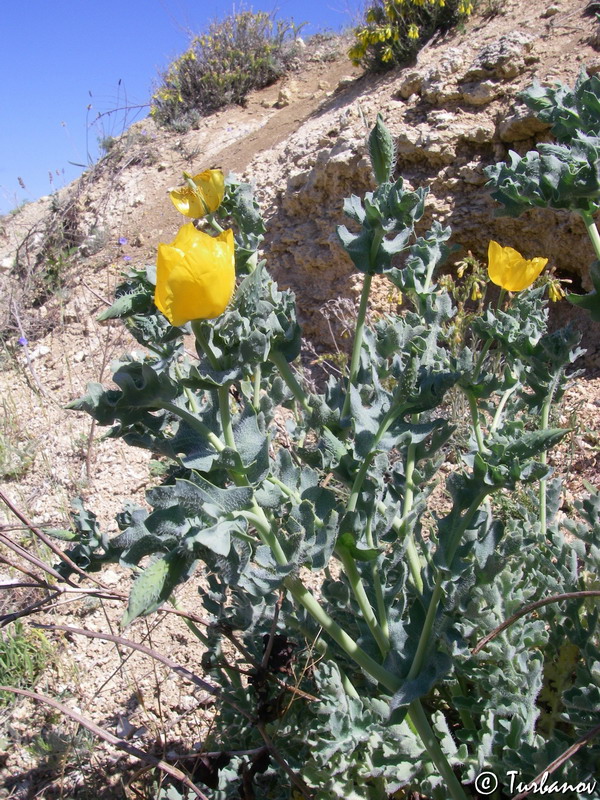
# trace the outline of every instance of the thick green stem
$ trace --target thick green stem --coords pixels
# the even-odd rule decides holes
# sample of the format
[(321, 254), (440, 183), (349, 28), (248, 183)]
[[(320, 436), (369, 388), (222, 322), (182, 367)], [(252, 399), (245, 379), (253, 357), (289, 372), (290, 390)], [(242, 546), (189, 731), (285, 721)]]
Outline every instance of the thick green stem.
[(467, 800), (467, 796), (464, 790), (442, 750), (440, 745), (419, 700), (414, 700), (409, 707), (409, 713), (413, 723), (429, 755), (432, 759), (445, 783), (452, 800)]
[(504, 392), (495, 412), (492, 424), (490, 427), (489, 434), (495, 433), (500, 423), (505, 406), (509, 398), (517, 389), (520, 385), (516, 384)]
[(378, 622), (369, 600), (366, 594), (362, 580), (357, 568), (354, 558), (346, 548), (342, 547), (337, 547), (336, 552), (342, 563), (344, 570), (363, 616), (378, 646), (383, 657), (387, 656), (390, 647), (388, 638), (384, 633)]
[(471, 415), (473, 428), (477, 444), (478, 451), (483, 455), (487, 453), (488, 451), (485, 445), (480, 420), (479, 411), (475, 397), (469, 390), (465, 393), (467, 397)]
[(270, 475), (267, 478), (268, 481), (279, 488), (288, 498), (297, 504), (301, 504), (302, 500), (300, 494), (296, 490), (292, 489), (284, 483), (275, 477)]
[(376, 446), (378, 442), (377, 434), (373, 444), (373, 450), (365, 456), (356, 475), (347, 504), (347, 511), (351, 512), (355, 511), (362, 487), (372, 461), (375, 455)]
[[(300, 603), (333, 639), (355, 662), (393, 694), (400, 688), (402, 681), (371, 658), (324, 610), (310, 592), (297, 577), (289, 576), (285, 579), (284, 584), (296, 601)], [(409, 707), (408, 722), (418, 733), (428, 754), (446, 783), (452, 800), (467, 800), (466, 793), (460, 784), (438, 742), (419, 700), (415, 700)]]
[(269, 359), (277, 366), (281, 376), (291, 391), (295, 398), (306, 412), (311, 412), (308, 395), (300, 385), (293, 372), (288, 361), (282, 353), (276, 350), (272, 350), (269, 355)]
[(298, 603), (302, 605), (311, 615), (315, 620), (331, 637), (358, 665), (390, 691), (394, 692), (399, 689), (402, 682), (398, 677), (391, 673), (367, 654), (327, 613), (313, 595), (304, 585), (299, 578), (290, 575), (284, 579), (284, 584)]
[[(416, 445), (412, 442), (407, 449), (407, 455), (405, 471), (405, 491), (403, 504), (401, 525), (404, 527), (407, 547), (407, 557), (410, 571), (413, 583), (419, 594), (423, 593), (423, 582), (421, 574), (421, 565), (412, 530), (407, 529), (408, 524), (407, 521), (412, 509), (414, 501), (414, 482), (413, 477), (416, 464)], [(418, 422), (418, 415), (413, 415), (413, 422)]]
[[(407, 556), (412, 579), (417, 590), (421, 595), (423, 591), (423, 583), (421, 575), (421, 564), (411, 531), (406, 531), (406, 521), (414, 500), (414, 492), (413, 475), (415, 466), (416, 448), (410, 444), (407, 453), (406, 486), (402, 520), (394, 519), (397, 524), (393, 526), (398, 530), (403, 530), (407, 541)], [(355, 510), (357, 501), (365, 478), (378, 444), (393, 422), (403, 411), (403, 407), (399, 406), (389, 410), (381, 422), (372, 444), (372, 451), (365, 458), (354, 481), (347, 507), (349, 512)], [(417, 417), (413, 415), (413, 421), (416, 421)]]
[(255, 367), (253, 378), (253, 398), (252, 403), (255, 410), (258, 411), (260, 404), (260, 398), (261, 376), (262, 372), (260, 364)]
[(360, 363), (360, 357), (364, 333), (367, 308), (372, 280), (372, 274), (365, 273), (357, 317), (355, 334), (351, 359), (347, 391), (341, 415), (342, 419), (348, 416), (350, 408), (351, 396), (351, 387), (355, 385)]
[(362, 486), (373, 458), (375, 457), (379, 443), (397, 417), (401, 415), (405, 412), (406, 405), (399, 405), (389, 409), (382, 420), (372, 442), (370, 452), (365, 456), (353, 483), (350, 496), (347, 505), (348, 512), (355, 510)]
[[(559, 376), (557, 373), (551, 382), (548, 392), (541, 410), (540, 427), (542, 431), (547, 430), (549, 423), (550, 411), (559, 380)], [(539, 514), (541, 532), (545, 534), (547, 525), (547, 482), (545, 478), (539, 481), (539, 505), (540, 509)], [(547, 462), (547, 452), (545, 449), (540, 455), (540, 462), (545, 465)]]
[[(546, 534), (547, 522), (547, 482), (545, 478), (539, 481), (539, 514), (540, 528), (543, 534)], [(542, 408), (541, 415), (541, 421), (540, 425), (542, 432), (548, 428), (550, 411), (554, 392), (553, 386), (546, 399)], [(543, 465), (547, 463), (547, 451), (544, 450), (540, 455), (540, 461)]]
[(213, 214), (208, 214), (206, 219), (212, 228), (219, 234), (225, 231), (215, 218)]
[(270, 523), (263, 509), (253, 500), (250, 510), (242, 511), (237, 513), (245, 518), (255, 527), (262, 542), (270, 548), (277, 563), (284, 566), (288, 563), (288, 559), (284, 551), (274, 532)]
[(216, 371), (220, 371), (221, 367), (216, 356), (211, 347), (202, 329), (202, 320), (192, 320), (191, 325), (194, 335), (199, 346), (206, 355), (212, 368)]
[[(443, 594), (444, 575), (438, 573), (423, 626), (414, 659), (406, 680), (413, 680), (421, 671), (426, 654), (431, 642), (432, 632), (439, 604)], [(446, 558), (448, 566), (451, 566), (462, 537), (486, 496), (488, 492), (483, 490), (471, 504), (452, 533), (446, 548)]]
[(236, 445), (234, 437), (230, 410), (229, 391), (228, 385), (218, 387), (217, 391), (219, 403), (219, 410), (224, 437), (226, 446), (232, 449), (236, 450)]
[(165, 402), (156, 403), (155, 407), (165, 410), (179, 417), (183, 420), (193, 429), (202, 435), (214, 447), (217, 452), (221, 452), (225, 446), (221, 440), (199, 419), (195, 415), (171, 402)]
[(493, 339), (488, 339), (484, 344), (480, 353), (477, 361), (475, 365), (473, 373), (472, 382), (474, 385), (477, 381), (483, 364), (489, 350), (493, 342)]
[[(423, 584), (421, 576), (421, 561), (413, 539), (409, 538), (407, 542), (407, 548), (406, 553), (409, 564), (409, 568), (417, 589), (421, 595), (423, 591)], [(406, 520), (402, 519), (398, 516), (394, 516), (390, 523), (400, 538), (406, 536)], [(382, 514), (386, 514), (386, 506), (381, 502), (377, 502), (377, 508)]]
[[(383, 587), (377, 561), (373, 561), (371, 568), (377, 607), (378, 620), (385, 638), (389, 642), (390, 631), (384, 594)], [(366, 538), (368, 549), (375, 549), (375, 543), (372, 532), (372, 516), (370, 516), (367, 522), (366, 533)]]
[(595, 252), (597, 260), (600, 260), (600, 235), (592, 215), (586, 212), (580, 212), (582, 217)]

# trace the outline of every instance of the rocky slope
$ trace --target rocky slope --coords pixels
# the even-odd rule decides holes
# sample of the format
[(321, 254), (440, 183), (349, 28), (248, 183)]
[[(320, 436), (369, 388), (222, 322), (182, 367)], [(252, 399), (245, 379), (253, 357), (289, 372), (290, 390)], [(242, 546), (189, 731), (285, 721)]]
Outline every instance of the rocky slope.
[[(371, 186), (364, 145), (366, 130), (381, 110), (399, 146), (397, 172), (413, 185), (429, 185), (430, 197), (426, 222), (435, 217), (452, 226), (456, 245), (483, 258), (490, 237), (522, 249), (529, 256), (544, 254), (563, 272), (584, 276), (592, 256), (582, 223), (572, 215), (536, 210), (517, 220), (494, 218), (494, 204), (484, 187), (483, 167), (505, 158), (510, 148), (522, 153), (548, 138), (548, 132), (515, 97), (534, 80), (574, 82), (583, 65), (592, 73), (600, 69), (600, 59), (594, 47), (598, 24), (586, 11), (587, 0), (543, 1), (507, 0), (496, 15), (474, 17), (464, 28), (429, 42), (414, 65), (379, 76), (362, 76), (346, 60), (347, 41), (325, 40), (308, 50), (305, 68), (278, 85), (254, 94), (246, 108), (229, 108), (206, 119), (197, 130), (181, 135), (156, 130), (149, 119), (134, 125), (92, 172), (61, 193), (56, 203), (67, 218), (67, 240), (79, 244), (79, 264), (97, 265), (115, 256), (114, 243), (123, 236), (137, 248), (129, 254), (135, 260), (153, 260), (157, 242), (173, 237), (179, 219), (164, 197), (168, 187), (177, 183), (182, 169), (198, 171), (217, 164), (254, 182), (270, 227), (264, 250), (278, 279), (297, 292), (307, 335), (326, 340), (320, 308), (326, 298), (354, 295), (356, 280), (335, 235), (335, 225), (342, 220), (342, 197)], [(48, 223), (48, 199), (1, 223), (0, 264), (4, 269), (4, 296), (7, 282), (18, 297), (12, 278), (16, 247), (18, 262), (35, 261), (43, 232), (22, 242), (38, 208), (41, 216), (37, 229)]]

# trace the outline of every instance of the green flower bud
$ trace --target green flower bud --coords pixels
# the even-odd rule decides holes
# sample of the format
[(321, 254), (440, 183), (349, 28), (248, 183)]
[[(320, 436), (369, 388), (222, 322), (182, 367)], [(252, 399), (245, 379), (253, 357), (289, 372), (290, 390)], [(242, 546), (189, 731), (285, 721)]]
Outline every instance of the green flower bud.
[(382, 116), (378, 113), (376, 123), (369, 136), (368, 142), (370, 158), (375, 178), (379, 185), (389, 181), (395, 165), (395, 150), (392, 136), (384, 124)]

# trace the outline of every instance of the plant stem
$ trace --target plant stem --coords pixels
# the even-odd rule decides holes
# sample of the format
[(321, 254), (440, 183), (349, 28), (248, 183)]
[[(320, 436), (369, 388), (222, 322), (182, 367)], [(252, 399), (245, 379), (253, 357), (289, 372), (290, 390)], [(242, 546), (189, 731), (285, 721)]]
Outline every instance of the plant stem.
[(354, 511), (359, 497), (362, 486), (372, 460), (375, 457), (379, 443), (397, 417), (404, 413), (406, 406), (402, 404), (393, 407), (388, 410), (381, 421), (370, 446), (370, 450), (364, 458), (355, 478), (347, 505), (347, 511)]
[[(373, 583), (376, 599), (378, 617), (382, 632), (388, 642), (390, 633), (384, 594), (381, 578), (377, 564), (377, 559), (372, 564)], [(372, 515), (367, 520), (366, 534), (367, 546), (371, 549), (375, 549), (375, 543), (372, 532)]]
[(376, 447), (380, 437), (376, 435), (373, 445), (373, 449), (365, 456), (356, 475), (347, 504), (347, 511), (352, 512), (356, 510), (356, 506), (358, 501), (364, 480), (368, 472), (369, 467), (375, 455)]
[(600, 260), (600, 236), (592, 215), (590, 213), (581, 211), (581, 214), (596, 255), (596, 258)]
[(269, 354), (269, 358), (277, 367), (281, 376), (296, 399), (305, 411), (311, 413), (311, 408), (309, 402), (308, 395), (300, 385), (293, 372), (287, 360), (283, 354), (276, 350), (272, 350)]
[[(423, 591), (423, 582), (421, 576), (421, 564), (411, 531), (406, 532), (406, 519), (411, 508), (414, 496), (413, 490), (412, 477), (415, 465), (415, 455), (416, 449), (413, 445), (409, 445), (407, 456), (406, 493), (402, 519), (395, 517), (392, 523), (398, 533), (402, 528), (406, 539), (409, 567), (414, 584), (421, 595)], [(399, 406), (389, 410), (382, 420), (373, 440), (371, 452), (365, 457), (353, 484), (350, 497), (347, 506), (347, 511), (354, 511), (359, 497), (362, 486), (378, 444), (396, 418), (403, 413), (403, 407)], [(378, 509), (385, 512), (385, 505)]]
[(219, 234), (224, 232), (224, 230), (217, 220), (215, 219), (214, 214), (207, 214), (206, 219), (212, 228)]
[[(197, 399), (192, 390), (188, 387), (184, 387), (184, 392), (188, 400), (192, 413), (199, 414), (200, 408), (198, 404)], [(175, 373), (180, 382), (184, 377), (179, 365), (180, 364), (175, 364)]]
[(369, 674), (378, 681), (390, 691), (394, 692), (398, 690), (402, 682), (400, 678), (391, 673), (369, 656), (329, 615), (298, 577), (290, 575), (285, 578), (284, 584), (298, 603), (302, 605), (311, 615), (315, 620), (352, 659)]
[[(419, 593), (423, 594), (423, 582), (421, 576), (421, 561), (412, 536), (407, 542), (407, 548), (406, 553), (412, 578)], [(406, 520), (402, 519), (398, 516), (394, 516), (391, 522), (393, 528), (399, 536), (406, 536)], [(386, 511), (386, 507), (380, 500), (377, 504), (377, 508), (383, 515)]]
[(351, 553), (344, 547), (341, 546), (336, 549), (336, 553), (340, 559), (349, 582), (363, 616), (378, 646), (383, 657), (387, 656), (390, 647), (388, 638), (384, 633), (378, 622), (364, 588), (363, 582), (356, 566), (355, 560)]
[[(400, 688), (402, 681), (376, 662), (338, 625), (329, 616), (299, 579), (289, 575), (283, 583), (294, 597), (353, 660), (392, 693)], [(419, 700), (415, 700), (409, 707), (409, 722), (416, 730), (427, 752), (446, 784), (452, 800), (467, 800), (466, 794), (440, 746)]]
[(485, 445), (482, 432), (477, 404), (476, 400), (471, 391), (466, 391), (469, 406), (471, 415), (473, 428), (477, 444), (477, 448), (480, 454), (485, 455), (488, 451)]
[(255, 410), (258, 411), (260, 404), (260, 397), (261, 375), (262, 372), (260, 363), (255, 368), (254, 372), (253, 389), (253, 399), (252, 403)]
[(493, 434), (497, 429), (502, 418), (502, 414), (505, 406), (508, 400), (518, 387), (518, 383), (515, 383), (515, 385), (504, 392), (495, 412), (492, 424), (490, 427), (489, 434)]
[(484, 344), (480, 353), (473, 372), (472, 382), (474, 385), (477, 381), (486, 356), (493, 342), (493, 339), (488, 339)]
[(284, 483), (274, 476), (271, 475), (267, 477), (268, 481), (279, 488), (287, 497), (297, 504), (301, 504), (302, 499), (298, 492), (292, 489)]
[[(421, 671), (427, 650), (431, 642), (432, 632), (439, 604), (443, 594), (443, 587), (444, 577), (440, 571), (437, 577), (430, 601), (417, 648), (411, 667), (406, 679), (408, 681), (414, 679)], [(462, 517), (460, 522), (452, 533), (446, 550), (448, 567), (450, 568), (461, 539), (489, 491), (483, 489), (473, 501)]]
[(240, 516), (246, 518), (256, 529), (260, 539), (264, 544), (270, 548), (277, 563), (282, 566), (288, 564), (288, 559), (281, 545), (272, 529), (271, 525), (263, 509), (253, 499), (250, 510), (246, 510), (238, 512)]
[[(416, 463), (416, 445), (411, 442), (407, 449), (407, 455), (405, 471), (405, 490), (401, 523), (405, 529), (405, 535), (407, 547), (407, 555), (411, 576), (414, 584), (419, 594), (423, 594), (423, 581), (421, 575), (421, 565), (414, 539), (412, 530), (407, 530), (407, 522), (409, 515), (412, 510), (414, 499), (414, 487), (413, 476)], [(413, 415), (412, 422), (418, 422), (418, 415)]]
[(441, 747), (419, 700), (414, 700), (409, 707), (410, 717), (428, 753), (445, 782), (452, 800), (466, 800), (466, 793), (451, 767)]
[[(297, 577), (290, 575), (284, 579), (284, 584), (296, 601), (300, 603), (345, 652), (363, 669), (390, 691), (394, 693), (400, 688), (402, 681), (371, 658), (325, 611), (311, 593)], [(452, 800), (467, 800), (466, 794), (451, 767), (439, 744), (419, 700), (415, 700), (409, 707), (409, 722), (414, 726), (438, 772), (445, 781)]]
[[(539, 485), (539, 518), (541, 531), (545, 536), (547, 525), (547, 481), (545, 478), (540, 480)], [(540, 426), (542, 431), (548, 429), (550, 412), (554, 391), (554, 385), (546, 398), (542, 407), (541, 416), (541, 421)], [(545, 465), (547, 462), (547, 452), (545, 449), (540, 455), (540, 462)]]
[(171, 402), (166, 401), (156, 403), (154, 407), (167, 411), (179, 417), (183, 420), (193, 429), (200, 433), (214, 447), (217, 452), (221, 452), (225, 447), (222, 441), (195, 415)]
[[(315, 620), (358, 665), (390, 691), (394, 693), (400, 688), (403, 681), (372, 659), (329, 615), (297, 576), (289, 575), (284, 580), (284, 584), (295, 600), (303, 606)], [(410, 704), (408, 722), (417, 731), (430, 758), (445, 781), (452, 800), (467, 800), (467, 796), (455, 775), (437, 740), (419, 700)]]
[(229, 388), (227, 384), (223, 386), (219, 386), (217, 392), (219, 404), (219, 409), (225, 442), (226, 446), (236, 451), (236, 445), (234, 437), (230, 410), (229, 397)]
[(199, 346), (206, 355), (212, 368), (216, 371), (220, 371), (221, 367), (216, 356), (211, 347), (202, 329), (202, 320), (192, 320), (191, 325), (194, 335)]
[(351, 396), (351, 387), (355, 385), (356, 379), (358, 372), (365, 326), (366, 313), (372, 280), (372, 274), (365, 273), (356, 323), (355, 335), (354, 339), (347, 390), (341, 415), (342, 420), (349, 415)]

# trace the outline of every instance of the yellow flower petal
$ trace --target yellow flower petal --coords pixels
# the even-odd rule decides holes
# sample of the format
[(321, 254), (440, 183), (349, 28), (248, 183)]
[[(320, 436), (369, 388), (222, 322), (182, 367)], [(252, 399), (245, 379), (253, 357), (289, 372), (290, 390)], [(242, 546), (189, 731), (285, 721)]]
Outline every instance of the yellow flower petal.
[(172, 244), (158, 244), (157, 279), (155, 294), (155, 304), (174, 326), (180, 326), (193, 319), (212, 319), (223, 313), (231, 299), (235, 285), (234, 239), (232, 230), (227, 230), (214, 237), (197, 230), (191, 222), (182, 226)]
[(221, 170), (207, 170), (190, 179), (194, 185), (194, 189), (189, 183), (169, 192), (171, 199), (176, 209), (186, 216), (196, 219), (203, 217), (208, 213), (215, 212), (223, 200), (224, 192), (224, 177)]
[(519, 252), (510, 247), (503, 247), (495, 241), (490, 241), (488, 252), (488, 273), (491, 281), (497, 285), (508, 291), (515, 292), (528, 288), (538, 277), (548, 262), (547, 258), (537, 257), (527, 261)]

